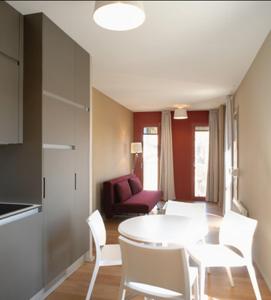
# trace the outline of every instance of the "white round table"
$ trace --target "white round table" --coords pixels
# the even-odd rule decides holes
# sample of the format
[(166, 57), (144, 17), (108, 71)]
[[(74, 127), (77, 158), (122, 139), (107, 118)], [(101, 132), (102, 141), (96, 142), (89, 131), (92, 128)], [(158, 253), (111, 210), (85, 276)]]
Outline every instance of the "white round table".
[(202, 222), (198, 222), (194, 219), (181, 216), (171, 215), (145, 215), (128, 219), (119, 224), (118, 230), (121, 235), (130, 239), (147, 243), (170, 243), (182, 245), (186, 246), (196, 242), (203, 239), (208, 232), (208, 228), (206, 231), (206, 227), (202, 225)]

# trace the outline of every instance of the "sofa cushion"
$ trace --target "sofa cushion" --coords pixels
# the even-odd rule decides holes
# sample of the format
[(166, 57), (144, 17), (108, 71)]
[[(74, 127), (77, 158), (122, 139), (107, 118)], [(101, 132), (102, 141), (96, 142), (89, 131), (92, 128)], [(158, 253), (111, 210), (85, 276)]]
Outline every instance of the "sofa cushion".
[(139, 193), (134, 195), (133, 196), (123, 203), (118, 203), (114, 205), (114, 209), (115, 213), (147, 213), (151, 211), (154, 207), (161, 199), (161, 191), (144, 191), (144, 190)]
[(129, 178), (129, 182), (132, 193), (132, 194), (136, 194), (142, 191), (143, 189), (141, 182), (138, 177), (134, 176), (136, 177), (133, 177)]
[(115, 186), (116, 194), (118, 202), (120, 202), (122, 203), (126, 201), (132, 196), (132, 192), (131, 191), (130, 186), (127, 180), (123, 180), (123, 181), (116, 183)]

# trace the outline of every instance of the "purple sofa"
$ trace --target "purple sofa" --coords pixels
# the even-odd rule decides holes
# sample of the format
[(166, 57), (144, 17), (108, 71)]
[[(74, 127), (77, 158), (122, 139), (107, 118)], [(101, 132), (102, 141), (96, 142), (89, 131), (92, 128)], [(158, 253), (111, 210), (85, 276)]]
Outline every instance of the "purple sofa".
[(140, 213), (145, 214), (150, 212), (161, 199), (162, 194), (161, 191), (146, 191), (142, 189), (142, 185), (138, 178), (134, 175), (131, 174), (117, 178), (107, 181), (103, 183), (102, 204), (102, 208), (107, 218), (111, 218), (115, 215), (131, 213)]

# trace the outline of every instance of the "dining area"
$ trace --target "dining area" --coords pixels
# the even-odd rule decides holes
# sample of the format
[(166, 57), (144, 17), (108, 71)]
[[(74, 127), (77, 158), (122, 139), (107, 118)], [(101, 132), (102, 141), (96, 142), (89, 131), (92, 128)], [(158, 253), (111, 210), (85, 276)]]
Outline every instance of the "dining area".
[[(103, 289), (98, 292), (111, 291), (105, 286), (109, 279), (113, 278), (114, 287), (108, 299), (221, 299), (219, 298), (209, 298), (209, 280), (216, 280), (222, 276), (228, 279), (222, 281), (224, 290), (229, 290), (233, 299), (241, 299), (238, 295), (242, 294), (242, 290), (238, 291), (239, 283), (239, 274), (241, 269), (247, 269), (251, 288), (251, 298), (247, 297), (243, 299), (262, 299), (252, 261), (252, 252), (253, 236), (257, 225), (257, 221), (230, 211), (223, 218), (213, 213), (207, 213), (206, 203), (202, 202), (189, 203), (169, 200), (162, 209), (155, 213), (127, 218), (111, 222), (115, 224), (111, 228), (105, 225), (99, 211), (95, 211), (88, 219), (95, 246), (95, 262), (88, 288), (86, 299), (95, 299), (95, 294), (99, 280), (106, 273), (106, 269), (111, 269), (110, 276), (104, 276)], [(236, 285), (234, 281), (237, 274), (238, 276)]]

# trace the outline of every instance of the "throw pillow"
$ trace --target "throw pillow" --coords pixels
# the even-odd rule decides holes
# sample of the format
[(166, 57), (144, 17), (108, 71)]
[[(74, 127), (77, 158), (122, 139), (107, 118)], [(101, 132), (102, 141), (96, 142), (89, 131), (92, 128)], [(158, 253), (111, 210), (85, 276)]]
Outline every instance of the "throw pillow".
[(143, 189), (142, 185), (138, 177), (131, 177), (133, 178), (129, 178), (129, 182), (131, 190), (133, 194), (136, 194), (142, 191)]
[(129, 199), (132, 195), (132, 193), (130, 187), (130, 186), (127, 180), (125, 180), (120, 182), (116, 184), (115, 183), (116, 194), (118, 201), (122, 203)]

